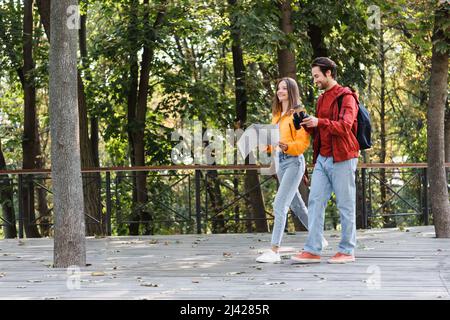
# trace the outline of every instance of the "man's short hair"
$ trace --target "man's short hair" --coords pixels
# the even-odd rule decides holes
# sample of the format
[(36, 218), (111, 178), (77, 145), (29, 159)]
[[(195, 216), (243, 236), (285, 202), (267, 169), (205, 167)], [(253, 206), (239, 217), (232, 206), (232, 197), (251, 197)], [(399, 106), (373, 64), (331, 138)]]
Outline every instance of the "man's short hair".
[(335, 62), (327, 57), (318, 57), (313, 60), (313, 61), (311, 65), (312, 68), (316, 66), (320, 68), (321, 72), (325, 75), (326, 75), (326, 71), (329, 70), (331, 71), (331, 76), (335, 79), (336, 79), (337, 73), (337, 66)]

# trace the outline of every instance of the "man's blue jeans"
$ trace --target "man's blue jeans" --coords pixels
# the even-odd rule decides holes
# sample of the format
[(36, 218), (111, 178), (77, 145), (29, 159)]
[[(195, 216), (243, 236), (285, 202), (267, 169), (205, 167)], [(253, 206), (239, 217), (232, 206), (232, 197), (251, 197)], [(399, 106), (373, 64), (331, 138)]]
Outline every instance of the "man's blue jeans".
[(355, 175), (358, 159), (356, 158), (334, 163), (332, 157), (324, 157), (319, 155), (315, 165), (312, 177), (310, 192), (308, 203), (309, 218), (308, 229), (309, 231), (304, 250), (316, 255), (320, 255), (322, 248), (322, 240), (324, 228), (325, 209), (331, 196), (331, 192), (335, 192), (337, 205), (340, 214), (341, 228), (341, 240), (339, 244), (338, 251), (345, 254), (354, 254), (354, 250), (356, 245), (356, 194)]
[(287, 215), (289, 208), (290, 207), (294, 213), (305, 227), (308, 227), (308, 210), (298, 190), (299, 185), (305, 171), (305, 160), (303, 155), (297, 156), (291, 156), (283, 153), (279, 153), (279, 162), (277, 170), (277, 174), (279, 183), (279, 187), (273, 204), (274, 218), (274, 224), (271, 242), (272, 246), (280, 246), (286, 223)]

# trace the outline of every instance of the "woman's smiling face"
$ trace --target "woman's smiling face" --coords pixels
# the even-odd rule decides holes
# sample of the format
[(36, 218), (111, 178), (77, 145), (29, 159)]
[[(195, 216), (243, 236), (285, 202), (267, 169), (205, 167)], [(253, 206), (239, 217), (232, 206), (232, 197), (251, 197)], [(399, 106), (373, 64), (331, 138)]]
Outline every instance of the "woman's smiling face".
[(288, 101), (288, 93), (287, 84), (285, 81), (281, 81), (278, 85), (277, 92), (277, 96), (280, 102), (287, 101)]

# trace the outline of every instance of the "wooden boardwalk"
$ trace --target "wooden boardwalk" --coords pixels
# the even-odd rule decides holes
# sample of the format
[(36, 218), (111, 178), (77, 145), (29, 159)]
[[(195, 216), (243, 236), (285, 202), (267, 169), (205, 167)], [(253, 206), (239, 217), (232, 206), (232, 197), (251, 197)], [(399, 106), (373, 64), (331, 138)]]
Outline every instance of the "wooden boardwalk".
[[(306, 233), (300, 232), (293, 235), (284, 235), (282, 262), (277, 264), (259, 264), (254, 261), (259, 251), (269, 247), (270, 234), (179, 235), (167, 236), (91, 238), (87, 239), (88, 266), (77, 271), (51, 268), (53, 256), (53, 239), (0, 240), (0, 299), (226, 299), (419, 299), (450, 299), (450, 239), (435, 239), (433, 227), (416, 227), (404, 230), (392, 229), (358, 231), (357, 262), (347, 265), (329, 265), (325, 260), (319, 265), (293, 265), (289, 258), (305, 241)], [(334, 254), (339, 238), (338, 232), (325, 232), (330, 245), (324, 252), (325, 259)]]

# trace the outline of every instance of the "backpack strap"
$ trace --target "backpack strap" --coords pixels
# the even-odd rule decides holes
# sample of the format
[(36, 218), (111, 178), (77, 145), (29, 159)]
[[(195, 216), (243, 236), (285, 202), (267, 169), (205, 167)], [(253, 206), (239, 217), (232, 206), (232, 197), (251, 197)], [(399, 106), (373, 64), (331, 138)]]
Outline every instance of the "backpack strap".
[(346, 94), (344, 94), (340, 95), (337, 99), (338, 109), (338, 119), (339, 121), (340, 111), (341, 113), (341, 108), (343, 100), (343, 99)]
[(346, 95), (350, 95), (354, 97), (357, 105), (357, 107), (359, 102), (358, 100), (354, 95), (354, 94), (349, 93), (345, 93), (341, 95), (337, 98), (338, 110), (338, 120), (339, 118), (340, 113), (343, 100), (344, 96)]

